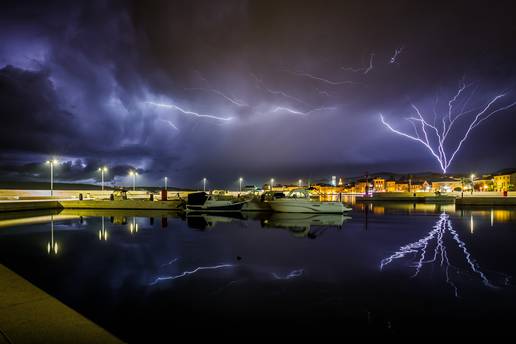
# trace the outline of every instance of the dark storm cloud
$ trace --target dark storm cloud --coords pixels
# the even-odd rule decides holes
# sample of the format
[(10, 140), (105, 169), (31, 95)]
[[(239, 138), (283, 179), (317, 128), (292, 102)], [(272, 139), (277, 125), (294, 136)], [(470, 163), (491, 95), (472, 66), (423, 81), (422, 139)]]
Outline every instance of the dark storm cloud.
[[(229, 184), (240, 175), (258, 183), (272, 175), (286, 179), (331, 174), (359, 174), (366, 170), (439, 170), (425, 150), (387, 131), (377, 120), (380, 111), (397, 124), (410, 113), (410, 103), (430, 104), (438, 93), (445, 104), (463, 77), (479, 85), (479, 104), (495, 92), (511, 91), (514, 86), (516, 50), (512, 42), (516, 33), (511, 2), (488, 4), (462, 1), (424, 4), (412, 1), (383, 2), (299, 1), (234, 1), (68, 2), (15, 2), (5, 4), (0, 19), (1, 157), (4, 167), (44, 161), (53, 155), (64, 158), (62, 179), (87, 180), (99, 165), (121, 166), (120, 177), (132, 166), (138, 166), (151, 183), (166, 175), (183, 185), (191, 185), (206, 176), (219, 185)], [(514, 147), (515, 139), (485, 133), (508, 130), (514, 117), (514, 110), (498, 115), (476, 131), (456, 161), (454, 170), (495, 169), (516, 164), (507, 147)], [(391, 64), (396, 49), (401, 50)], [(38, 176), (29, 170), (25, 176)], [(492, 154), (504, 150), (505, 156)]]

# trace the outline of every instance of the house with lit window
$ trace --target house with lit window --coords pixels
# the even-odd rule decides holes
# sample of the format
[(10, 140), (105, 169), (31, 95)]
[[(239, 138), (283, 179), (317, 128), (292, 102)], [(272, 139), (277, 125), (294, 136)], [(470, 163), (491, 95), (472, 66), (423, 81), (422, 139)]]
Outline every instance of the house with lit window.
[(381, 178), (374, 178), (373, 181), (374, 192), (382, 192), (386, 191), (385, 184), (385, 179)]
[(507, 170), (502, 173), (496, 174), (493, 177), (493, 183), (495, 191), (512, 191), (515, 189), (516, 185), (516, 170)]

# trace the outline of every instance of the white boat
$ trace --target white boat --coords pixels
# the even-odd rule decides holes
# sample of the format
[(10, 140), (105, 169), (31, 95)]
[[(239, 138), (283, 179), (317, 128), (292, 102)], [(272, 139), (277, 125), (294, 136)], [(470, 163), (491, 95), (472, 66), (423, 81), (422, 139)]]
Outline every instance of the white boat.
[(278, 198), (268, 202), (269, 203), (273, 211), (277, 212), (310, 213), (334, 213), (341, 214), (347, 211), (351, 211), (352, 209), (344, 206), (342, 202), (324, 202), (311, 200), (309, 191), (305, 189), (294, 189), (284, 198)]
[(240, 211), (243, 205), (248, 202), (248, 200), (228, 199), (218, 199), (213, 195), (209, 195), (204, 192), (198, 192), (189, 194), (187, 200), (186, 205), (186, 209), (191, 211), (208, 212), (223, 212)]

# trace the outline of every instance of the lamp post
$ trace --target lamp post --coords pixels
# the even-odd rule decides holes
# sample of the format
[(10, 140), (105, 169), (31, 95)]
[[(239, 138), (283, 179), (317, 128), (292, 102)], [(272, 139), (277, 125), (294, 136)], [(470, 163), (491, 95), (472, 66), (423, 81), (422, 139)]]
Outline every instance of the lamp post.
[(101, 172), (101, 190), (104, 191), (104, 173), (108, 171), (107, 167), (104, 166), (104, 167), (99, 168), (98, 171)]
[(271, 178), (270, 181), (270, 190), (272, 191), (273, 190), (274, 178)]
[(206, 185), (207, 179), (205, 178), (203, 178), (203, 191), (206, 192)]
[(239, 191), (242, 192), (242, 185), (243, 179), (241, 176), (239, 179)]
[(136, 177), (139, 174), (135, 171), (131, 171), (130, 170), (129, 175), (133, 177), (133, 191), (135, 191)]
[(59, 162), (55, 159), (53, 159), (46, 162), (46, 163), (50, 165), (50, 196), (53, 196), (53, 173), (54, 165), (58, 163)]
[(475, 174), (471, 174), (470, 176), (471, 180), (471, 193), (473, 196), (474, 188), (474, 182)]
[(165, 190), (167, 190), (167, 185), (168, 177), (164, 177), (164, 180)]

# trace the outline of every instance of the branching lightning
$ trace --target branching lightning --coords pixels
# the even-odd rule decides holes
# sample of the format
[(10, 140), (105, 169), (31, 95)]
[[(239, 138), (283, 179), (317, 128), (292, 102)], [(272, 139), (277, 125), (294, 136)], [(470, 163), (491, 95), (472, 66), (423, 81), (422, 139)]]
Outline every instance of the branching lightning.
[(168, 276), (162, 276), (158, 277), (152, 282), (148, 285), (153, 285), (157, 284), (162, 281), (170, 280), (174, 280), (188, 276), (204, 270), (214, 270), (234, 267), (234, 265), (232, 264), (220, 264), (222, 265), (208, 266), (202, 266), (198, 267), (191, 271), (186, 271), (178, 275)]
[[(438, 162), (443, 173), (446, 173), (451, 164), (472, 130), (495, 114), (508, 109), (516, 105), (516, 101), (508, 105), (495, 107), (506, 94), (499, 94), (494, 97), (485, 105), (478, 109), (470, 110), (465, 110), (475, 90), (473, 90), (469, 96), (465, 96), (465, 91), (470, 85), (462, 83), (455, 95), (448, 100), (447, 111), (439, 116), (434, 108), (432, 124), (427, 120), (422, 112), (416, 105), (412, 104), (411, 106), (417, 116), (406, 118), (414, 128), (414, 134), (409, 134), (396, 129), (385, 120), (382, 114), (379, 115), (381, 123), (394, 133), (423, 144)], [(447, 140), (451, 137), (452, 129), (456, 127), (457, 120), (472, 113), (476, 113), (471, 121), (464, 134), (460, 138), (451, 150)], [(455, 109), (459, 106), (461, 102), (460, 111)]]
[(211, 115), (206, 114), (202, 114), (195, 112), (186, 110), (174, 104), (159, 103), (150, 101), (148, 101), (144, 102), (144, 103), (159, 107), (176, 110), (177, 111), (186, 115), (189, 115), (195, 117), (204, 118), (208, 118), (217, 120), (222, 121), (230, 121), (234, 118), (232, 117), (222, 117)]
[(250, 75), (255, 79), (257, 85), (264, 90), (270, 94), (278, 96), (278, 95), (283, 97), (294, 101), (304, 105), (308, 105), (306, 102), (281, 90), (275, 90), (270, 88), (265, 85), (262, 79), (258, 78), (255, 74), (251, 73)]
[[(416, 277), (421, 271), (426, 264), (439, 264), (443, 271), (447, 283), (453, 288), (455, 296), (458, 297), (457, 281), (453, 280), (450, 275), (450, 269), (455, 272), (454, 276), (460, 276), (464, 275), (464, 271), (451, 264), (448, 255), (448, 250), (445, 244), (446, 236), (448, 236), (448, 240), (453, 240), (464, 256), (467, 266), (471, 272), (477, 275), (485, 286), (492, 288), (497, 288), (488, 278), (486, 274), (480, 270), (479, 266), (468, 250), (465, 244), (454, 229), (448, 214), (442, 213), (431, 231), (423, 238), (417, 241), (404, 246), (390, 256), (381, 260), (380, 265), (381, 271), (389, 264), (396, 260), (412, 255), (418, 258), (414, 265), (415, 271), (412, 277)], [(427, 256), (429, 249), (433, 245), (433, 255)]]

